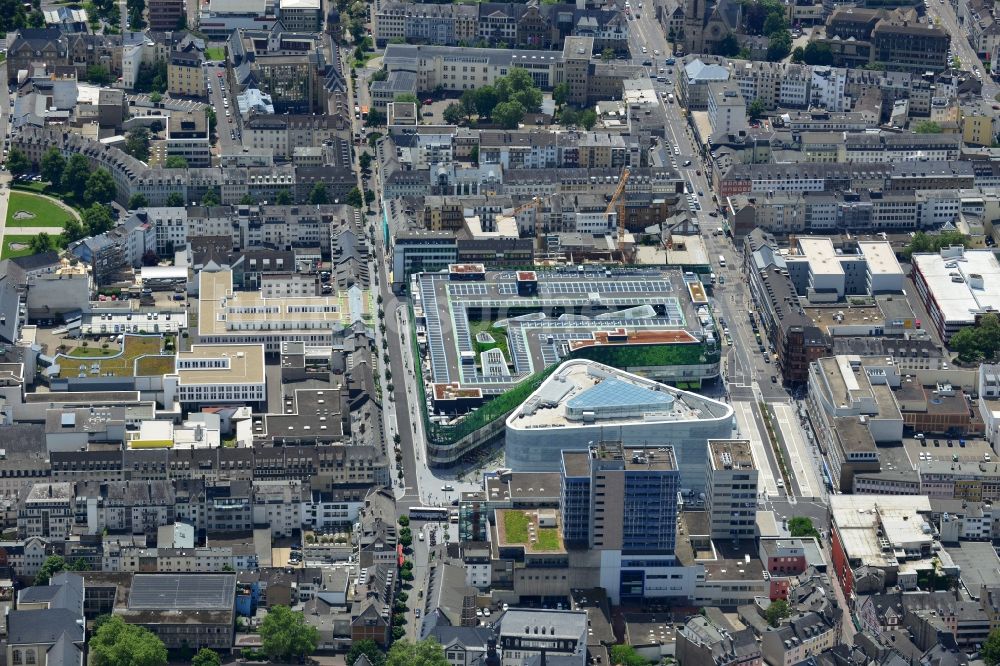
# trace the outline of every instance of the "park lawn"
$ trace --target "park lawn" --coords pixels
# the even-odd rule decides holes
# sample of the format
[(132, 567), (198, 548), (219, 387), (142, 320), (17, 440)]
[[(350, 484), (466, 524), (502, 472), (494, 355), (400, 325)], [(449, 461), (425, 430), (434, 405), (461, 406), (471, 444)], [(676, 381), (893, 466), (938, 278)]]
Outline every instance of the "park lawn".
[[(3, 238), (3, 247), (0, 253), (0, 259), (6, 259), (32, 255), (33, 253), (29, 246), (32, 236), (24, 235), (5, 235)], [(11, 248), (12, 243), (14, 245), (23, 245), (25, 248), (15, 250)]]
[(19, 190), (30, 191), (40, 193), (45, 193), (50, 186), (49, 183), (43, 182), (36, 182), (32, 181), (27, 183), (17, 182), (12, 182), (10, 188), (14, 191)]
[(205, 51), (205, 56), (206, 60), (215, 61), (220, 61), (225, 60), (225, 49), (222, 47), (208, 47)]
[[(6, 227), (50, 227), (61, 230), (73, 215), (46, 198), (25, 192), (11, 191), (6, 220)], [(19, 212), (32, 214), (32, 216), (20, 219), (16, 216)]]
[[(159, 356), (162, 342), (160, 336), (139, 336), (127, 335), (124, 341), (124, 351), (112, 357), (100, 357), (74, 358), (70, 355), (61, 355), (60, 365), (63, 366), (63, 374), (67, 376), (79, 374), (81, 366), (86, 376), (103, 376), (109, 372), (111, 376), (130, 377), (135, 375), (135, 359), (144, 356)], [(156, 359), (140, 362), (140, 370), (158, 371), (161, 367), (167, 367), (167, 363)], [(173, 371), (173, 357), (162, 357), (170, 362), (166, 372)], [(99, 364), (99, 371), (95, 374), (90, 372), (92, 364)], [(83, 349), (79, 347), (70, 354), (76, 355), (77, 351)]]

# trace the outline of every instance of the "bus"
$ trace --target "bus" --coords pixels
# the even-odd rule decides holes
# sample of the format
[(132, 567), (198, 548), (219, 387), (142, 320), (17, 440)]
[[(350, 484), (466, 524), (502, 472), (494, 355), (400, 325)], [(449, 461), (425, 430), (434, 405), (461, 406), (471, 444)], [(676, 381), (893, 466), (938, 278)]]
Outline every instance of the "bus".
[(439, 522), (447, 522), (449, 518), (449, 511), (447, 508), (437, 507), (416, 506), (410, 508), (408, 513), (410, 520), (421, 520)]

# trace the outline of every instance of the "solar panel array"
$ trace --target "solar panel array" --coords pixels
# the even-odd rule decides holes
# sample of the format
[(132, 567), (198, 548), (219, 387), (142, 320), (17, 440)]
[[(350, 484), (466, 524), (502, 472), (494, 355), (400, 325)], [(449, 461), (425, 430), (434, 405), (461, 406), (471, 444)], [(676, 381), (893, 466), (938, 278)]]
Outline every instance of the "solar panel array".
[(128, 604), (130, 610), (226, 610), (232, 608), (235, 598), (236, 577), (232, 574), (136, 574), (133, 578)]
[(449, 373), (438, 304), (435, 291), (435, 275), (421, 274), (420, 287), (426, 322), (428, 348), (431, 362), (431, 375), (434, 382), (447, 383), (451, 381)]

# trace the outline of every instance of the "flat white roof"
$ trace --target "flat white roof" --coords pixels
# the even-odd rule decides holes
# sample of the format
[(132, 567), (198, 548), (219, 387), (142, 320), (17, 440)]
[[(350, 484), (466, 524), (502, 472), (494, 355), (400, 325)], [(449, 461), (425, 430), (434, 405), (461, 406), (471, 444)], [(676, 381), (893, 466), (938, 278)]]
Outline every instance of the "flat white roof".
[(280, 0), (279, 7), (281, 10), (296, 9), (311, 9), (320, 10), (320, 0)]
[(210, 5), (210, 12), (217, 13), (250, 14), (262, 15), (265, 14), (267, 6), (267, 0), (211, 0)]
[(800, 237), (798, 241), (799, 247), (808, 260), (811, 272), (818, 275), (843, 275), (844, 271), (830, 238)]
[[(1000, 264), (991, 250), (967, 250), (960, 256), (943, 258), (940, 254), (915, 254), (912, 258), (913, 265), (923, 275), (932, 299), (939, 309), (946, 324), (974, 324), (975, 314), (991, 307), (1000, 311)], [(969, 275), (982, 275), (982, 288), (971, 288), (969, 282)]]
[(903, 275), (903, 271), (890, 244), (884, 241), (865, 241), (859, 243), (859, 247), (866, 260), (869, 272), (874, 275)]

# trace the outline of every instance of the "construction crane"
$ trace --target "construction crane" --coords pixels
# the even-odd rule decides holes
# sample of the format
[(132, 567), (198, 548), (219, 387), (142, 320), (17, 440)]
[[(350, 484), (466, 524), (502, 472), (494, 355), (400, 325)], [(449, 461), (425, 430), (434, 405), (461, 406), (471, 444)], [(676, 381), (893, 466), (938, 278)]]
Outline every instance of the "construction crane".
[[(630, 170), (627, 166), (623, 168), (618, 185), (608, 204), (605, 215), (610, 215), (615, 208), (624, 191), (625, 187), (630, 176)], [(619, 251), (623, 251), (625, 235), (625, 223), (624, 206), (623, 204), (618, 207), (618, 247)]]

